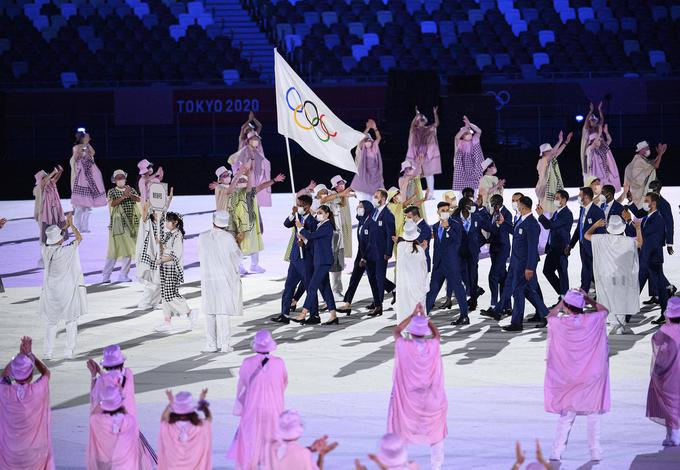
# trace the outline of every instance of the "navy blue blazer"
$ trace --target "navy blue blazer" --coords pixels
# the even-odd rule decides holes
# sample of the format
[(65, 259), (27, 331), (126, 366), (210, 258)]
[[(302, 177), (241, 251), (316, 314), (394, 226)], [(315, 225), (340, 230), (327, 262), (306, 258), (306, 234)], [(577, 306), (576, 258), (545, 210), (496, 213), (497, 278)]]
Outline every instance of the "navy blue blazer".
[[(673, 245), (674, 227), (672, 209), (667, 200), (661, 197), (657, 206), (657, 210), (663, 218), (665, 235), (664, 240), (664, 244)], [(636, 217), (640, 218), (646, 216), (648, 212), (638, 208), (633, 204), (632, 204), (627, 207)]]
[(641, 223), (642, 229), (643, 244), (640, 249), (640, 264), (660, 264), (664, 262), (663, 247), (664, 241), (666, 236), (665, 231), (665, 223), (662, 214), (657, 210), (650, 215), (643, 218)]
[[(581, 227), (581, 223), (582, 215), (585, 209), (584, 207), (580, 207), (579, 217), (577, 221), (576, 229), (573, 233), (569, 246), (573, 248), (580, 239), (581, 231), (584, 236), (588, 230), (597, 220), (604, 219), (604, 213), (600, 207), (592, 203), (584, 219), (583, 227)], [(591, 242), (584, 238), (581, 242), (582, 246), (588, 255), (592, 257), (592, 249)], [(602, 227), (595, 230), (593, 234), (602, 234), (606, 233), (605, 227)]]
[(481, 231), (483, 229), (488, 232), (491, 232), (491, 224), (486, 212), (487, 211), (480, 211), (480, 213), (476, 212), (470, 215), (470, 221), (471, 225), (467, 233), (464, 228), (463, 220), (459, 215), (457, 222), (459, 222), (461, 226), (461, 244), (460, 251), (461, 255), (465, 255), (478, 256), (481, 248), (486, 242), (486, 241)]
[(513, 217), (509, 210), (503, 206), (500, 210), (500, 214), (504, 217), (504, 222), (499, 227), (493, 220), (493, 215), (485, 211), (489, 218), (490, 226), (490, 236), (489, 241), (490, 245), (489, 250), (491, 252), (502, 252), (505, 250), (509, 251), (511, 247), (510, 234), (513, 233)]
[(459, 252), (463, 228), (461, 223), (450, 220), (448, 228), (442, 228), (441, 241), (439, 235), (440, 222), (435, 223), (432, 227), (433, 239), (433, 260), (432, 269), (459, 269)]
[(323, 223), (318, 224), (316, 230), (312, 231), (302, 228), (300, 232), (304, 238), (313, 242), (313, 256), (314, 266), (329, 265), (333, 265), (333, 253), (332, 249), (333, 227), (330, 221), (328, 220)]
[[(304, 228), (311, 232), (315, 230), (317, 226), (317, 222), (315, 218), (312, 214), (308, 215), (303, 222), (303, 217), (297, 213), (296, 217), (303, 223), (303, 228)], [(306, 260), (311, 260), (313, 256), (313, 243), (310, 239), (305, 245), (303, 249), (303, 254)], [(290, 252), (290, 261), (300, 261), (300, 250), (296, 242)], [(287, 217), (284, 221), (283, 225), (288, 228), (295, 228), (295, 220), (292, 221)]]
[(624, 209), (624, 206), (620, 203), (614, 199), (611, 203), (607, 203), (600, 205), (600, 208), (605, 212), (604, 206), (607, 204), (611, 207), (607, 215), (607, 221), (608, 223), (610, 217), (614, 215), (622, 216), (621, 215)]
[(553, 249), (558, 250), (563, 252), (565, 248), (569, 245), (571, 228), (573, 224), (573, 214), (568, 207), (564, 207), (558, 212), (552, 213), (550, 220), (542, 214), (538, 219), (540, 223), (545, 229), (550, 230), (549, 238), (549, 242), (546, 246), (546, 252)]
[(514, 269), (521, 269), (522, 271), (528, 269), (535, 271), (539, 260), (538, 245), (540, 232), (540, 228), (538, 223), (532, 214), (529, 214), (524, 221), (518, 221), (514, 228), (511, 257), (510, 262)]
[[(417, 226), (420, 231), (417, 240), (416, 240), (419, 244), (426, 240), (430, 245), (432, 240), (432, 229), (428, 223), (423, 219), (421, 219)], [(431, 260), (429, 246), (428, 244), (428, 248), (425, 252), (428, 269), (429, 271), (431, 264)]]
[(395, 220), (393, 215), (386, 206), (380, 212), (376, 220), (372, 219), (377, 208), (370, 214), (364, 225), (364, 230), (368, 230), (368, 241), (365, 255), (363, 259), (374, 261), (383, 260), (385, 256), (392, 257), (394, 243), (391, 237), (395, 235)]

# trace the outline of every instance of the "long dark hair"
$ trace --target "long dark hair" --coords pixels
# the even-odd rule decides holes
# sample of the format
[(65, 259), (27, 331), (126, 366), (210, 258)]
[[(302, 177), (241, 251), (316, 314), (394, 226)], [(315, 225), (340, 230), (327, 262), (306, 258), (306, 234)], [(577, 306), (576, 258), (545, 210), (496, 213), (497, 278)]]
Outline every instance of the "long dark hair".
[(197, 412), (194, 412), (186, 414), (179, 414), (171, 412), (169, 418), (169, 423), (172, 424), (179, 421), (190, 421), (192, 425), (197, 426), (202, 425), (202, 421), (198, 416)]
[(323, 210), (327, 215), (327, 220), (330, 222), (332, 226), (334, 231), (337, 230), (336, 223), (335, 225), (334, 215), (331, 210), (329, 206), (324, 204), (319, 207), (319, 209)]
[(127, 414), (127, 411), (125, 407), (123, 406), (122, 406), (117, 409), (112, 411), (102, 410), (103, 415), (104, 414), (113, 415), (121, 413), (123, 414)]
[(176, 224), (176, 228), (179, 230), (183, 237), (185, 236), (184, 226), (182, 217), (177, 213), (173, 212), (168, 212), (166, 215), (166, 221), (175, 222)]
[(412, 245), (412, 253), (417, 253), (418, 250), (417, 249), (420, 244), (417, 240), (414, 240), (410, 242), (406, 240), (402, 237), (399, 237), (397, 241), (397, 243), (404, 242), (413, 244)]

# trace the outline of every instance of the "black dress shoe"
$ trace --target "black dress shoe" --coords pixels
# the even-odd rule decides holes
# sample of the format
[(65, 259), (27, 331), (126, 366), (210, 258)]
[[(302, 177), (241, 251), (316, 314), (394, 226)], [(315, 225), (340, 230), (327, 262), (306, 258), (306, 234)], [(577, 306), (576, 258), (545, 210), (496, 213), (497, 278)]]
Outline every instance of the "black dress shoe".
[(659, 325), (666, 323), (666, 319), (664, 314), (661, 314), (660, 317), (659, 317), (651, 322), (652, 324)]
[(396, 302), (396, 291), (393, 291), (392, 294), (392, 299), (390, 305), (394, 305)]
[(501, 328), (505, 331), (508, 332), (519, 332), (523, 331), (523, 327), (521, 325), (517, 325), (511, 324), (509, 325)]
[(291, 304), (289, 308), (289, 312), (295, 312), (297, 308), (297, 304)]
[(343, 308), (337, 308), (336, 310), (337, 312), (346, 314), (348, 317), (351, 313), (352, 309), (350, 308), (345, 309)]
[(480, 311), (480, 315), (482, 316), (494, 319), (494, 320), (499, 321), (501, 318), (501, 316), (495, 312), (493, 308), (489, 308), (489, 309)]
[(323, 325), (339, 325), (339, 320), (337, 317), (333, 319), (323, 323)]
[(525, 322), (532, 323), (538, 323), (542, 322), (540, 315), (536, 314), (534, 314), (534, 315), (525, 320)]
[(305, 324), (303, 323), (307, 320), (305, 319), (298, 319), (291, 317), (290, 316), (289, 320), (296, 323)]
[(365, 307), (365, 309), (369, 310), (373, 310), (375, 309), (375, 305), (376, 304), (372, 303), (371, 304)]
[(317, 316), (313, 316), (301, 322), (302, 325), (313, 325), (320, 324), (321, 322), (319, 317)]
[(468, 325), (470, 324), (470, 320), (468, 316), (462, 317), (464, 316), (459, 316), (459, 318), (451, 323), (453, 325)]
[(666, 288), (669, 290), (669, 296), (673, 296), (676, 294), (677, 290), (676, 286), (672, 285), (671, 285)]
[(540, 329), (546, 328), (548, 324), (546, 319), (542, 319), (544, 320), (540, 320), (535, 326), (535, 328)]
[(512, 309), (504, 309), (501, 316), (503, 317), (512, 316)]
[(381, 307), (376, 307), (371, 313), (367, 313), (369, 317), (373, 317), (382, 316), (383, 312)]
[(652, 296), (651, 298), (643, 302), (644, 305), (654, 305), (659, 304), (659, 301), (657, 297), (656, 296)]
[(283, 315), (279, 315), (278, 317), (273, 317), (272, 316), (271, 321), (284, 324), (289, 324), (291, 319)]
[(452, 301), (451, 299), (447, 299), (445, 302), (436, 307), (436, 309), (441, 310), (451, 309), (452, 307)]
[(478, 286), (477, 289), (477, 297), (478, 297), (484, 294), (485, 292), (486, 291), (482, 288)]
[(473, 311), (477, 309), (477, 302), (476, 298), (471, 298), (467, 301), (468, 307), (468, 311)]

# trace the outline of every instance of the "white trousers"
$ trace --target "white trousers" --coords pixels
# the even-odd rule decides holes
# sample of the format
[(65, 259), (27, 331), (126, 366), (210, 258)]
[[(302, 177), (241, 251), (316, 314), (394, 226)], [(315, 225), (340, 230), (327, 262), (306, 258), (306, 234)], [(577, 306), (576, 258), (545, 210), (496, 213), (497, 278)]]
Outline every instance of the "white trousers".
[(89, 220), (92, 209), (88, 207), (78, 206), (74, 206), (74, 225), (82, 232), (89, 232)]
[(252, 268), (259, 265), (259, 252), (255, 252), (250, 255), (251, 261), (251, 268)]
[(184, 298), (176, 298), (169, 302), (162, 301), (162, 306), (164, 317), (166, 321), (170, 321), (172, 316), (188, 315), (192, 311)]
[[(75, 351), (77, 334), (77, 320), (66, 321), (66, 339), (64, 353), (65, 357), (72, 357)], [(58, 330), (58, 322), (48, 322), (46, 330), (43, 355), (46, 357), (53, 357), (53, 350)]]
[(342, 271), (337, 272), (330, 272), (330, 277), (332, 292), (338, 295), (342, 295), (343, 291), (342, 276)]
[(143, 291), (142, 296), (138, 305), (138, 308), (143, 309), (147, 309), (155, 307), (161, 303), (161, 286), (147, 282), (145, 282)]
[(664, 442), (664, 446), (671, 443), (675, 446), (680, 446), (680, 429), (675, 429), (670, 426), (666, 426), (666, 432), (667, 430), (666, 439)]
[[(551, 459), (560, 460), (562, 454), (566, 448), (569, 436), (571, 430), (576, 416), (576, 412), (563, 412), (558, 420), (556, 435), (552, 450)], [(586, 415), (587, 423), (587, 437), (590, 452), (592, 456), (601, 454), (600, 437), (600, 422), (601, 424), (600, 414), (594, 413)]]
[(229, 346), (230, 334), (230, 319), (228, 315), (213, 315), (209, 314), (205, 316), (206, 349), (210, 351), (218, 349), (222, 349), (222, 351), (226, 351)]
[[(121, 262), (121, 266), (119, 274), (119, 280), (123, 280), (128, 278), (128, 274), (130, 270), (131, 264), (131, 257), (124, 257), (120, 258)], [(107, 258), (103, 271), (102, 275), (105, 282), (110, 281), (111, 275), (115, 266), (117, 260)]]
[[(427, 187), (426, 189), (429, 189), (430, 193), (430, 194), (433, 198), (434, 194), (434, 177), (435, 176), (431, 175), (429, 176), (425, 176)], [(425, 214), (421, 214), (422, 217)]]
[(442, 440), (437, 443), (431, 445), (431, 470), (441, 470), (443, 465), (444, 459), (444, 440)]

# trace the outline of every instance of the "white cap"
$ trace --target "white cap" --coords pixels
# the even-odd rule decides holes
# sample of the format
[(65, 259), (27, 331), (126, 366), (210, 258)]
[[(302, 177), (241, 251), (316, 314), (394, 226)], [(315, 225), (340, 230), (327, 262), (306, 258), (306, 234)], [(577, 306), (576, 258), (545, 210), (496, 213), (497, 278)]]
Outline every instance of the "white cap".
[(219, 179), (223, 173), (229, 173), (229, 175), (231, 175), (231, 171), (226, 168), (225, 166), (220, 166), (215, 172), (215, 174)]
[(606, 229), (608, 233), (615, 235), (620, 235), (625, 231), (626, 225), (622, 218), (618, 215), (613, 215), (609, 217)]
[(486, 158), (482, 163), (481, 167), (483, 172), (490, 166), (494, 164), (494, 161), (490, 158)]
[(57, 225), (51, 225), (46, 228), (45, 234), (46, 232), (46, 245), (53, 245), (63, 240), (63, 236), (62, 231)]
[(412, 163), (408, 160), (405, 161), (401, 163), (401, 172), (403, 172), (408, 168), (413, 168), (413, 167)]
[(346, 183), (346, 180), (339, 175), (335, 175), (331, 180), (331, 187), (335, 187), (336, 186), (341, 182)]
[(640, 152), (642, 149), (646, 148), (650, 147), (649, 146), (648, 142), (643, 140), (636, 144), (636, 152)]
[(222, 228), (226, 228), (228, 226), (229, 222), (229, 216), (228, 212), (224, 211), (218, 211), (213, 214), (213, 224), (218, 227)]
[(553, 147), (549, 143), (545, 143), (541, 145), (539, 149), (539, 156), (540, 156), (545, 152), (552, 150)]

